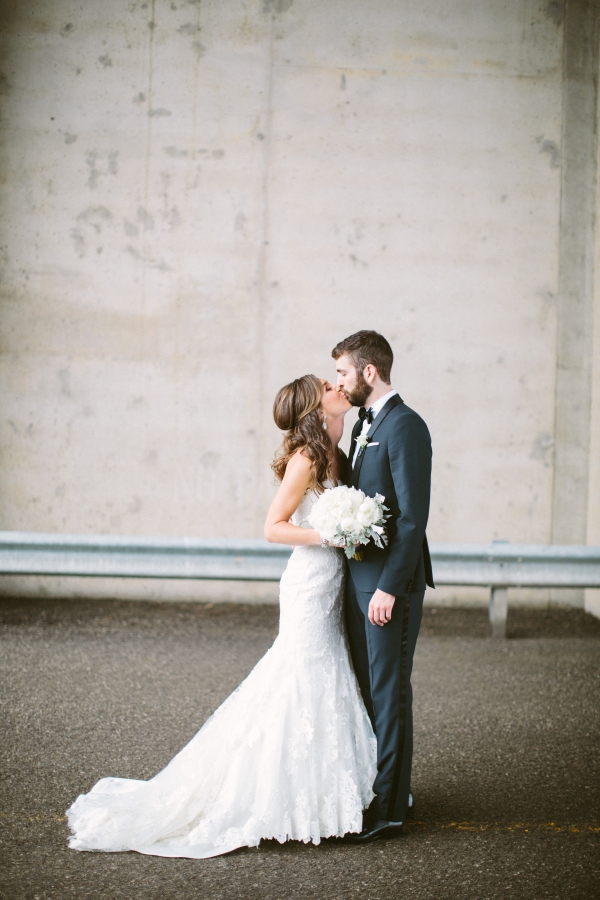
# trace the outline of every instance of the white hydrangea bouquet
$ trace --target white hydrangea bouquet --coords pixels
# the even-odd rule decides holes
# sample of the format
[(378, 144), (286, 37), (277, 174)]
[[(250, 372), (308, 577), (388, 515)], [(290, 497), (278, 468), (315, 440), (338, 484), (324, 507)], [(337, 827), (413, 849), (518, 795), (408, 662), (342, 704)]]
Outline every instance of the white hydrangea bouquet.
[(318, 532), (324, 542), (334, 547), (343, 548), (347, 558), (362, 559), (362, 551), (359, 547), (368, 544), (371, 539), (381, 549), (388, 544), (388, 539), (384, 529), (385, 521), (389, 517), (383, 496), (379, 494), (369, 498), (363, 491), (343, 485), (333, 488), (326, 489), (313, 506), (308, 519), (309, 524)]

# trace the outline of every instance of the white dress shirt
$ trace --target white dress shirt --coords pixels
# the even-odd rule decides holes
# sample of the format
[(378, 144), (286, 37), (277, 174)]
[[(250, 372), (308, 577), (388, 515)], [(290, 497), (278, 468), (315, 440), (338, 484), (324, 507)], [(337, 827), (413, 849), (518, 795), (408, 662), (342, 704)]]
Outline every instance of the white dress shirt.
[[(372, 410), (373, 422), (375, 420), (379, 412), (392, 396), (399, 394), (396, 390), (392, 389), (368, 408)], [(366, 417), (362, 424), (362, 430), (358, 436), (364, 435), (370, 430), (371, 425)], [(354, 468), (359, 451), (359, 445), (357, 443), (352, 461), (352, 468)]]

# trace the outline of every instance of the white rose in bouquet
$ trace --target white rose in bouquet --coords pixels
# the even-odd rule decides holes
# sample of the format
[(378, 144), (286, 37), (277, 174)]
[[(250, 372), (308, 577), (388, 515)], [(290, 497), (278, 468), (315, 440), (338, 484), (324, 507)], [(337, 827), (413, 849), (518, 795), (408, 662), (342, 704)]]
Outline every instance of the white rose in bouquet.
[(326, 489), (313, 506), (308, 520), (310, 525), (318, 532), (322, 539), (328, 542), (331, 546), (343, 548), (348, 558), (362, 559), (362, 552), (359, 548), (367, 544), (372, 540), (378, 547), (383, 548), (389, 542), (384, 530), (385, 520), (390, 517), (381, 494), (370, 497), (353, 487), (339, 486), (335, 488)]

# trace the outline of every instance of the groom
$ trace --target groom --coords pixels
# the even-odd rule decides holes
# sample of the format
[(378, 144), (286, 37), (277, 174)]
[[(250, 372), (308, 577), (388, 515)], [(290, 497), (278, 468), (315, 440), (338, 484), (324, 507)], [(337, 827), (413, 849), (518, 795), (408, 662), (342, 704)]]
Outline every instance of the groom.
[(359, 418), (353, 430), (349, 458), (349, 484), (372, 496), (382, 494), (391, 515), (386, 526), (389, 542), (385, 550), (368, 543), (362, 561), (350, 560), (345, 609), (351, 655), (361, 692), (377, 738), (377, 773), (373, 787), (375, 797), (364, 815), (362, 833), (348, 836), (353, 842), (367, 842), (381, 836), (401, 832), (408, 810), (412, 760), (413, 736), (411, 676), (413, 657), (420, 625), (426, 584), (434, 587), (427, 540), (425, 534), (429, 508), (431, 473), (431, 440), (426, 424), (391, 387), (390, 373), (394, 355), (386, 338), (374, 331), (359, 331), (339, 343), (332, 352), (338, 374), (337, 383), (352, 405), (360, 407)]

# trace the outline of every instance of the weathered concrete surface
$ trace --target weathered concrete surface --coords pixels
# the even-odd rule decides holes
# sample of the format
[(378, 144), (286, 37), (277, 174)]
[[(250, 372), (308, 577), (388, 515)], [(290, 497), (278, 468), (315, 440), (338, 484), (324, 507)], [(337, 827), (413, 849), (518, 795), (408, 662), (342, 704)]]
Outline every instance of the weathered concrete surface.
[[(588, 524), (587, 533), (588, 543), (592, 545), (600, 545), (600, 383), (600, 230), (597, 226), (595, 239), (594, 282), (593, 350), (592, 361), (592, 385), (590, 411), (590, 455), (588, 497)], [(587, 590), (585, 598), (585, 608), (600, 618), (600, 590)], [(600, 180), (596, 178), (596, 210), (600, 209)], [(600, 146), (597, 146), (597, 153), (600, 158)], [(596, 121), (600, 121), (600, 111)], [(598, 96), (598, 103), (600, 108), (600, 96)]]
[[(96, 3), (66, 0), (2, 6), (2, 252), (0, 377), (2, 381), (2, 528), (46, 531), (258, 536), (273, 487), (267, 463), (280, 438), (269, 419), (272, 397), (281, 384), (307, 370), (331, 376), (330, 347), (358, 327), (377, 327), (389, 336), (397, 356), (394, 384), (431, 425), (435, 450), (431, 539), (478, 542), (498, 538), (543, 544), (551, 539), (561, 230), (564, 4), (527, 0), (372, 0), (302, 0)], [(23, 591), (64, 592), (66, 581), (17, 585)], [(577, 450), (580, 469), (598, 452), (598, 443)], [(577, 529), (584, 529), (586, 512), (580, 497), (576, 506)], [(580, 381), (589, 387), (589, 356)], [(574, 111), (568, 133), (581, 123)]]
[(5, 900), (62, 900), (66, 898), (176, 900), (339, 900), (359, 896), (365, 900), (397, 900), (398, 896), (423, 900), (538, 900), (596, 900), (600, 892), (600, 764), (597, 751), (600, 728), (600, 623), (581, 611), (512, 611), (509, 616), (510, 641), (496, 644), (487, 639), (486, 615), (479, 610), (427, 610), (418, 646), (415, 675), (416, 737), (414, 789), (418, 806), (416, 820), (403, 837), (357, 849), (332, 841), (320, 845), (267, 845), (207, 861), (168, 860), (129, 854), (81, 854), (67, 849), (64, 811), (76, 795), (105, 774), (147, 778), (165, 765), (244, 676), (271, 643), (278, 625), (274, 607), (214, 607), (174, 604), (5, 601), (0, 607), (2, 735), (1, 897)]
[(594, 237), (596, 210), (597, 131), (598, 19), (600, 7), (585, 0), (569, 0), (565, 24), (564, 74), (563, 153), (561, 197), (560, 262), (558, 317), (555, 438), (556, 442), (552, 543), (585, 541), (588, 527), (587, 515), (588, 505), (590, 422), (592, 387), (592, 356), (594, 340)]
[[(566, 9), (564, 31), (561, 202), (555, 405), (555, 450), (553, 492), (552, 543), (586, 541), (589, 532), (588, 511), (590, 476), (590, 434), (593, 379), (592, 357), (594, 346), (594, 236), (597, 207), (596, 201), (598, 72), (599, 4), (587, 0), (569, 0)], [(584, 605), (584, 591), (571, 591), (568, 599), (576, 605)]]

